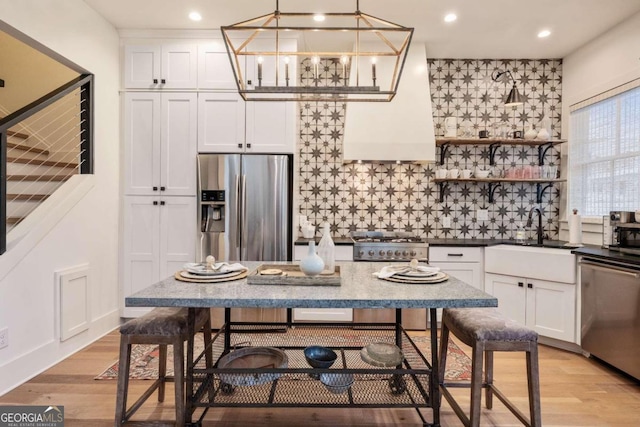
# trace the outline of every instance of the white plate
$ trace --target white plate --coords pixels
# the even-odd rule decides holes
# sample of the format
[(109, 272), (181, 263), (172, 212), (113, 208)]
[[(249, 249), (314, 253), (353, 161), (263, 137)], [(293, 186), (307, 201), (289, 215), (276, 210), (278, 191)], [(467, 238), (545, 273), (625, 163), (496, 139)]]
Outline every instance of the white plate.
[(395, 276), (414, 277), (422, 278), (427, 277), (435, 276), (440, 272), (438, 271), (426, 271), (428, 272), (420, 271), (407, 271), (409, 272), (397, 273), (396, 272)]
[(218, 276), (230, 273), (219, 270), (206, 270), (205, 264), (199, 263), (188, 263), (183, 265), (183, 269), (192, 274), (200, 276)]
[(181, 271), (180, 274), (183, 277), (193, 279), (206, 279), (206, 277), (210, 277), (213, 279), (233, 277), (244, 273), (244, 271), (234, 271), (225, 273), (221, 273), (217, 272), (216, 276), (209, 275), (195, 274), (188, 271)]

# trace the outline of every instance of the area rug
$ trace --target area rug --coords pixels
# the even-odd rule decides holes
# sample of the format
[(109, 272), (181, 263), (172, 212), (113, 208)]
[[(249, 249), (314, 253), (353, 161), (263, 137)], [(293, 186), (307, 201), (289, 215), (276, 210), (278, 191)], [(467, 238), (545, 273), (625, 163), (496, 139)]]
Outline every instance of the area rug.
[[(158, 376), (159, 348), (157, 345), (134, 345), (132, 348), (130, 374), (130, 379), (155, 380)], [(471, 360), (458, 346), (450, 337), (449, 341), (446, 372), (445, 373), (445, 379), (449, 381), (469, 381), (471, 378)], [(430, 360), (431, 351), (430, 338), (427, 336), (412, 336), (413, 341), (423, 354), (427, 360)], [(118, 375), (118, 361), (115, 362), (94, 379), (101, 380), (117, 379)], [(169, 345), (167, 359), (167, 375), (173, 376), (173, 352)], [(196, 354), (200, 353), (204, 347), (202, 340), (201, 335), (196, 336), (195, 349)]]

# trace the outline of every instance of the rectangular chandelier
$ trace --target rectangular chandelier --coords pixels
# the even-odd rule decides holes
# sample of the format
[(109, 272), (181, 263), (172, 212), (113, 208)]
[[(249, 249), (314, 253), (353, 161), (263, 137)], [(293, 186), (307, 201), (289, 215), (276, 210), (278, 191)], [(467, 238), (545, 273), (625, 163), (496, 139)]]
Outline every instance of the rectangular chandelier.
[(332, 101), (387, 102), (392, 100), (396, 93), (413, 33), (413, 28), (405, 27), (361, 12), (357, 0), (355, 13), (281, 13), (276, 0), (276, 10), (272, 13), (221, 28), (222, 34), (233, 70), (240, 95), (247, 101)]

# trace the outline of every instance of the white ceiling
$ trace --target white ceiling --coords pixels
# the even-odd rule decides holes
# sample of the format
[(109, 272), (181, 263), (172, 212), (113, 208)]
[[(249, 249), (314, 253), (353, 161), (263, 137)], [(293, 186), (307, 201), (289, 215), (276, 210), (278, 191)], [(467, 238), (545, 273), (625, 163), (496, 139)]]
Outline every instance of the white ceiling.
[[(640, 0), (360, 0), (360, 11), (415, 29), (414, 40), (426, 42), (428, 56), (438, 58), (562, 58), (582, 45), (640, 11)], [(231, 24), (272, 12), (275, 8), (276, 0), (84, 0), (118, 29), (210, 29)], [(278, 8), (283, 12), (353, 12), (356, 8), (356, 0), (281, 0)], [(188, 20), (187, 14), (196, 9), (204, 18), (198, 23)], [(443, 16), (454, 11), (459, 19), (451, 24), (444, 23)], [(545, 39), (537, 39), (537, 33), (542, 29), (552, 30), (551, 36)]]

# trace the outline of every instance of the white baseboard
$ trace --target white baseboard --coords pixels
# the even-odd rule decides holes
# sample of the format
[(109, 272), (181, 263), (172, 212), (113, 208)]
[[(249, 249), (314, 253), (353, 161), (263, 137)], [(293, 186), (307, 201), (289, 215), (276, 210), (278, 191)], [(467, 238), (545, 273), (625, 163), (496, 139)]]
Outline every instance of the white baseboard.
[(56, 337), (16, 357), (0, 366), (0, 396), (29, 380), (106, 335), (120, 325), (120, 318), (118, 310), (116, 309), (93, 320), (88, 330), (62, 343)]

